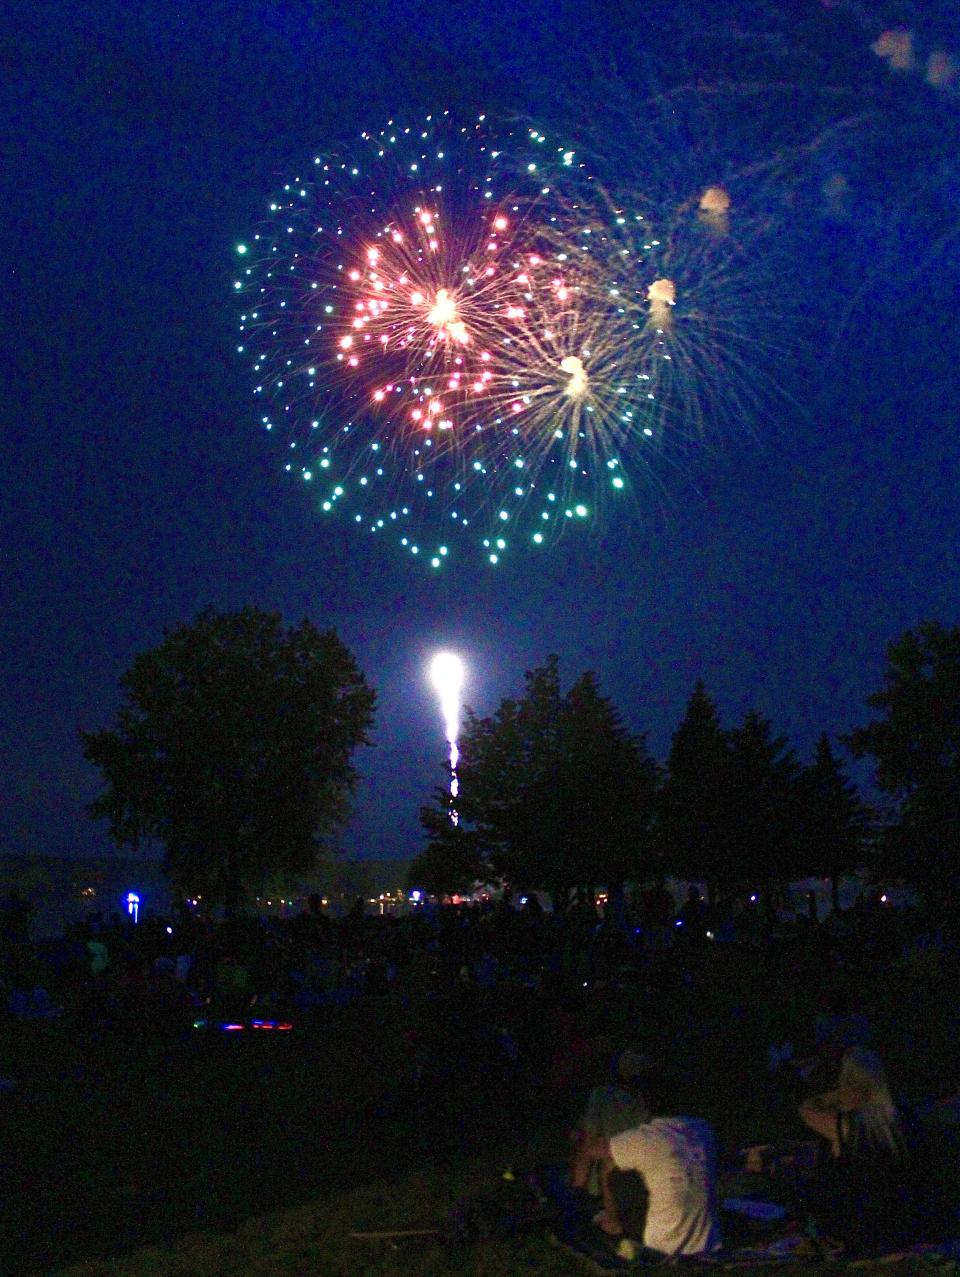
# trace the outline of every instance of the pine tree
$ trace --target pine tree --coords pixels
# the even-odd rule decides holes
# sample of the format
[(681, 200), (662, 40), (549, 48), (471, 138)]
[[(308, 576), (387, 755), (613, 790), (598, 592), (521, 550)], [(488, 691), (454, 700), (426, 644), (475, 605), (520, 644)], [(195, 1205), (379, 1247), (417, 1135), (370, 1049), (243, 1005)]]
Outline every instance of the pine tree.
[(800, 797), (798, 829), (801, 854), (806, 873), (830, 877), (833, 909), (839, 908), (839, 875), (850, 872), (861, 866), (871, 828), (871, 814), (861, 800), (857, 787), (845, 774), (842, 763), (833, 752), (828, 735), (824, 732), (818, 739), (813, 763), (802, 771), (799, 786)]
[(771, 721), (752, 710), (747, 715), (742, 726), (729, 732), (731, 779), (725, 793), (726, 824), (731, 844), (731, 854), (726, 867), (728, 882), (756, 883), (760, 885), (768, 912), (772, 910), (773, 884), (790, 879), (798, 870), (797, 831), (799, 764), (784, 735), (774, 736)]
[(448, 786), (435, 790), (433, 805), (421, 807), (420, 818), (426, 837), (425, 849), (411, 862), (407, 877), (407, 885), (437, 896), (469, 893), (484, 876), (484, 867), (474, 832), (466, 828)]
[(560, 858), (568, 885), (590, 889), (601, 883), (616, 891), (625, 881), (649, 875), (651, 868), (650, 831), (658, 782), (658, 769), (646, 749), (645, 739), (629, 733), (612, 701), (600, 694), (597, 676), (589, 671), (580, 677), (564, 697), (561, 718), (561, 761), (557, 779), (561, 806)]
[(687, 880), (707, 880), (711, 890), (727, 878), (730, 853), (726, 824), (727, 806), (726, 792), (731, 780), (730, 748), (722, 728), (717, 708), (702, 681), (698, 681), (686, 707), (684, 716), (673, 735), (658, 804), (657, 839), (664, 868)]
[(454, 836), (443, 826), (444, 795), (421, 814), (432, 854), (441, 855), (444, 841), (454, 859), (461, 852), (450, 844), (468, 837), (482, 876), (505, 880), (517, 889), (542, 889), (558, 901), (567, 899), (572, 888), (615, 887), (642, 869), (658, 772), (641, 739), (627, 731), (617, 710), (600, 692), (595, 674), (583, 674), (565, 695), (561, 689), (558, 658), (551, 655), (543, 666), (527, 672), (523, 697), (503, 700), (492, 717), (481, 718), (468, 710), (460, 737), (459, 794), (456, 802), (461, 831)]

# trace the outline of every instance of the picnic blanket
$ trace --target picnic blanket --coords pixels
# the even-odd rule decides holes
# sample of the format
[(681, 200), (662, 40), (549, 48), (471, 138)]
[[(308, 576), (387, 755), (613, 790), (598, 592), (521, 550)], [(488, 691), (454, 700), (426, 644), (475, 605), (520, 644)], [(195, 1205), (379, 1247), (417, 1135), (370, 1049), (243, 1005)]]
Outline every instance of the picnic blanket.
[(736, 1270), (797, 1263), (841, 1262), (852, 1269), (868, 1263), (889, 1262), (911, 1256), (924, 1256), (936, 1261), (960, 1263), (960, 1238), (934, 1242), (919, 1242), (886, 1255), (848, 1256), (831, 1243), (806, 1236), (780, 1204), (757, 1197), (725, 1198), (722, 1203), (722, 1231), (730, 1239), (723, 1250), (707, 1255), (686, 1257), (669, 1261), (659, 1254), (632, 1243), (624, 1246), (603, 1234), (593, 1223), (592, 1215), (597, 1206), (570, 1188), (564, 1167), (541, 1167), (531, 1179), (532, 1188), (554, 1207), (550, 1229), (554, 1242), (598, 1273), (634, 1272), (668, 1263), (685, 1267)]

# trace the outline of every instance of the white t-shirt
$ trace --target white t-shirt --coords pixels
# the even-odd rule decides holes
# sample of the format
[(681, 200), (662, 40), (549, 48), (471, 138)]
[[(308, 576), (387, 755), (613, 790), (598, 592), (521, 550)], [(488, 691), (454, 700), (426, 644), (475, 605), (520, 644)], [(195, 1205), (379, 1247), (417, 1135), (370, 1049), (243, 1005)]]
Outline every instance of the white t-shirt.
[(699, 1120), (685, 1117), (664, 1118), (660, 1117), (614, 1136), (609, 1141), (612, 1159), (618, 1170), (639, 1172), (644, 1182), (649, 1196), (643, 1244), (668, 1255), (693, 1255), (718, 1249), (720, 1245), (715, 1182), (715, 1143), (709, 1124)]

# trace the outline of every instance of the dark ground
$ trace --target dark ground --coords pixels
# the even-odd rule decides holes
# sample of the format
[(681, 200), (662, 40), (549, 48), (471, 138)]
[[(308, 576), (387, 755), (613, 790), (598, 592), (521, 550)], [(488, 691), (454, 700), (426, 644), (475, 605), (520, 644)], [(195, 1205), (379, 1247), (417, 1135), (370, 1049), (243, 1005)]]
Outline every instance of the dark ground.
[[(60, 1021), (38, 1034), (10, 1024), (0, 1030), (0, 1074), (17, 1080), (16, 1089), (0, 1098), (0, 1145), (3, 1149), (0, 1245), (7, 1277), (54, 1271), (76, 1261), (118, 1254), (195, 1229), (228, 1229), (252, 1215), (322, 1199), (423, 1166), (456, 1162), (498, 1145), (514, 1149), (518, 1161), (561, 1143), (588, 1079), (563, 1094), (547, 1090), (552, 1010), (532, 995), (512, 995), (477, 1015), (464, 994), (407, 1005), (386, 999), (328, 1011), (314, 1028), (298, 1027), (291, 1035), (227, 1035), (197, 1030), (170, 1042), (117, 1032), (83, 1033)], [(766, 1073), (766, 1044), (792, 1034), (800, 1045), (814, 1013), (818, 976), (794, 956), (770, 964), (732, 954), (715, 956), (686, 983), (588, 991), (579, 1009), (588, 1030), (643, 1042), (667, 1061), (680, 1080), (684, 1109), (712, 1119), (725, 1148), (799, 1133), (791, 1105)], [(913, 1097), (949, 1089), (949, 1062), (957, 1057), (957, 987), (950, 977), (931, 985), (891, 970), (858, 975), (859, 991), (899, 1092)], [(498, 1050), (492, 1030), (502, 1023), (512, 1026), (526, 1067), (515, 1073)]]

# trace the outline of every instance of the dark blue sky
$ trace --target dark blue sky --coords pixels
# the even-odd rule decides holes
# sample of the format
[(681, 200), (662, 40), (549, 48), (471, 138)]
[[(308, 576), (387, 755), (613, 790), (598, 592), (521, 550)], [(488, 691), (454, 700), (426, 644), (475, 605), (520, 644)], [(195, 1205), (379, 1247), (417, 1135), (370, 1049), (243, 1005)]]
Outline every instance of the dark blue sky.
[[(960, 100), (911, 73), (894, 80), (868, 47), (882, 25), (916, 21), (918, 49), (960, 48), (960, 32), (948, 6), (879, 6), (869, 22), (856, 6), (786, 5), (532, 5), (285, 3), (110, 3), (26, 5), (0, 48), (4, 293), (1, 576), (0, 851), (73, 854), (105, 847), (106, 834), (82, 814), (97, 780), (80, 759), (76, 729), (102, 726), (115, 711), (117, 680), (136, 653), (203, 607), (253, 604), (337, 628), (380, 695), (375, 749), (367, 751), (348, 848), (381, 857), (418, 850), (417, 810), (441, 775), (443, 731), (423, 667), (435, 645), (454, 646), (470, 662), (469, 702), (484, 712), (521, 684), (523, 671), (555, 650), (569, 679), (588, 667), (661, 757), (695, 680), (702, 676), (729, 724), (758, 707), (807, 755), (819, 730), (843, 731), (862, 719), (889, 640), (922, 618), (960, 618), (960, 445), (958, 439), (957, 241), (948, 238), (960, 215), (956, 149)], [(414, 114), (440, 105), (563, 119), (594, 99), (601, 119), (604, 79), (614, 65), (627, 80), (661, 85), (726, 77), (795, 79), (799, 112), (827, 83), (843, 86), (834, 115), (868, 115), (844, 143), (811, 163), (812, 190), (835, 169), (852, 173), (852, 215), (842, 226), (813, 217), (784, 277), (785, 308), (804, 315), (810, 353), (788, 375), (800, 409), (746, 424), (659, 467), (647, 506), (541, 557), (435, 578), (343, 525), (321, 523), (262, 432), (236, 354), (232, 246), (255, 225), (268, 192), (318, 148), (378, 125), (393, 111)], [(822, 288), (831, 261), (838, 286)]]

